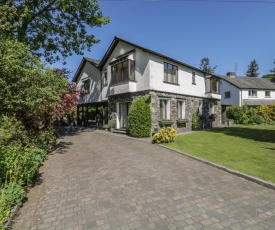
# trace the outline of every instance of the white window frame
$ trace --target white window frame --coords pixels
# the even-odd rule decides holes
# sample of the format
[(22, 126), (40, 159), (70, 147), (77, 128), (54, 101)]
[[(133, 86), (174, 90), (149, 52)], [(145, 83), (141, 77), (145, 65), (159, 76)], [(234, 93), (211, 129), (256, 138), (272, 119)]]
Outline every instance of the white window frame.
[(248, 95), (250, 97), (257, 97), (257, 91), (255, 90), (249, 90)]
[(201, 100), (199, 100), (199, 104), (198, 115), (201, 116), (203, 112), (203, 101)]
[[(265, 91), (265, 97), (266, 97), (270, 98), (271, 96), (271, 92), (272, 91), (269, 90)], [(268, 95), (267, 96), (267, 94), (268, 94)]]
[[(165, 98), (161, 98), (160, 101), (160, 115), (159, 113), (160, 120), (169, 120), (170, 118), (170, 99)], [(164, 115), (165, 116), (161, 117), (161, 114)], [(163, 109), (162, 113), (161, 113), (161, 109)]]
[(177, 100), (177, 108), (178, 114), (177, 118), (180, 119), (185, 119), (186, 117), (186, 100)]
[[(231, 91), (226, 91), (225, 94), (225, 98), (231, 98)], [(228, 93), (229, 95), (230, 96), (227, 95)]]
[[(178, 66), (174, 65), (170, 63), (164, 62), (164, 81), (165, 83), (178, 84)], [(171, 74), (174, 72), (175, 70), (175, 74)], [(171, 68), (171, 69), (169, 68), (170, 66)], [(170, 69), (170, 74), (169, 72)]]
[(210, 103), (209, 106), (209, 115), (215, 114), (215, 107), (214, 103)]
[(196, 85), (196, 74), (193, 70), (192, 75), (192, 84)]
[(108, 76), (107, 72), (104, 72), (103, 77), (103, 86), (107, 86), (108, 82)]
[(91, 79), (89, 78), (87, 78), (83, 80), (82, 81), (81, 89), (84, 94), (89, 94), (91, 91)]

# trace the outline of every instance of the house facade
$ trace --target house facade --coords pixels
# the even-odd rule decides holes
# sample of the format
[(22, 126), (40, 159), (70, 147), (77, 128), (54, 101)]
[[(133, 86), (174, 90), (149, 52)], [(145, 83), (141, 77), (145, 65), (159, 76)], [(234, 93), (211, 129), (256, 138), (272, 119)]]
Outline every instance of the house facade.
[(237, 77), (233, 72), (229, 72), (226, 76), (221, 76), (221, 84), (220, 88), (222, 100), (222, 103), (226, 105), (236, 105), (240, 106), (247, 105), (252, 107), (253, 106), (266, 105), (270, 105), (275, 103), (275, 84), (270, 79), (264, 78), (242, 77)]
[(82, 91), (84, 95), (78, 106), (79, 120), (95, 121), (98, 116), (98, 112), (108, 107), (108, 112), (104, 113), (102, 119), (104, 123), (108, 119), (112, 118), (116, 120), (116, 129), (127, 129), (128, 125), (128, 113), (130, 105), (135, 98), (141, 96), (147, 96), (150, 103), (152, 115), (152, 132), (161, 125), (171, 125), (180, 132), (190, 130), (192, 126), (192, 117), (196, 112), (201, 118), (201, 124), (202, 128), (209, 128), (221, 125), (221, 101), (219, 77), (213, 75), (211, 76), (196, 68), (122, 39), (115, 37), (101, 61), (88, 58), (83, 59), (73, 79), (73, 80)]

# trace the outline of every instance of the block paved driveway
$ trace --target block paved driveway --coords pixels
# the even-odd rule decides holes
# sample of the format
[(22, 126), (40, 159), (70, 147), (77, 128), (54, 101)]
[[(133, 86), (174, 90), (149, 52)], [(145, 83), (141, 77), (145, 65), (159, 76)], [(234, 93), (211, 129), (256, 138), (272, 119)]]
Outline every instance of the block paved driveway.
[(140, 229), (257, 229), (275, 229), (275, 191), (217, 169), (177, 153), (147, 142), (102, 131), (90, 131), (71, 136), (67, 136), (62, 139), (63, 148), (49, 156), (42, 169), (43, 173), (43, 183), (31, 189), (28, 195), (29, 200), (23, 205), (22, 213), (15, 221), (13, 228), (18, 230), (41, 229), (69, 229), (73, 230), (82, 229)]

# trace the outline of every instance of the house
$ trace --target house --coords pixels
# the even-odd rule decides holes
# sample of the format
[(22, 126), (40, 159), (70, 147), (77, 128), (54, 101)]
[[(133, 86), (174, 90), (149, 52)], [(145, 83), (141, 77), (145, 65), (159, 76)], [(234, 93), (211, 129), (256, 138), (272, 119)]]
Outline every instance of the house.
[(275, 103), (275, 84), (269, 79), (265, 78), (243, 77), (237, 77), (234, 72), (228, 72), (226, 76), (220, 76), (222, 80), (221, 81), (220, 90), (221, 94), (222, 106), (222, 112), (224, 116), (224, 114), (227, 106), (235, 105), (240, 106), (246, 105), (250, 107), (255, 107), (261, 105), (270, 105)]
[[(101, 60), (96, 60), (84, 57), (80, 65), (73, 78), (73, 82), (82, 89), (84, 95), (78, 106), (78, 115), (80, 123), (93, 122), (100, 122), (105, 123), (111, 117), (116, 120), (116, 129), (127, 129), (128, 125), (128, 112), (132, 101), (137, 97), (146, 95), (149, 99), (152, 113), (152, 132), (161, 125), (171, 125), (176, 128), (179, 132), (191, 130), (193, 114), (198, 113), (201, 118), (202, 128), (209, 128), (221, 125), (221, 101), (219, 77), (212, 75), (208, 75), (201, 70), (156, 52), (116, 37), (115, 37), (110, 46)], [(108, 113), (99, 113), (104, 110), (105, 112), (108, 106)]]

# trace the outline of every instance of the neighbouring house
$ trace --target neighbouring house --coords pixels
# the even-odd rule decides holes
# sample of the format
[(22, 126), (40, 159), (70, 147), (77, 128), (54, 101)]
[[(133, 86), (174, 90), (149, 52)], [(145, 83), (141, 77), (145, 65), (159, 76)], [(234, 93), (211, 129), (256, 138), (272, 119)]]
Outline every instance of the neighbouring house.
[(275, 103), (275, 83), (270, 80), (271, 79), (265, 78), (241, 77), (235, 76), (235, 72), (228, 72), (226, 76), (220, 76), (221, 78), (220, 91), (221, 93), (223, 121), (227, 118), (225, 116), (226, 107), (234, 105), (241, 106), (246, 105), (250, 107), (255, 107), (261, 105), (270, 105)]
[(192, 118), (193, 114), (198, 114), (201, 118), (201, 128), (209, 128), (221, 125), (221, 110), (220, 77), (213, 75), (209, 75), (201, 70), (156, 52), (116, 37), (115, 37), (104, 56), (100, 61), (84, 57), (72, 80), (81, 88), (84, 95), (78, 106), (78, 121), (80, 124), (85, 123), (93, 123), (99, 125), (106, 124), (107, 120), (111, 118), (116, 120), (116, 128), (122, 130), (127, 130), (128, 124), (128, 112), (132, 101), (137, 97), (146, 95), (149, 99), (152, 115), (152, 133), (160, 127), (164, 125), (171, 125), (180, 132), (191, 130), (192, 126)]

